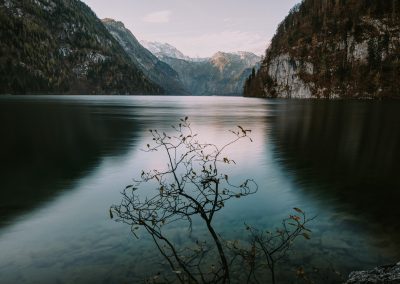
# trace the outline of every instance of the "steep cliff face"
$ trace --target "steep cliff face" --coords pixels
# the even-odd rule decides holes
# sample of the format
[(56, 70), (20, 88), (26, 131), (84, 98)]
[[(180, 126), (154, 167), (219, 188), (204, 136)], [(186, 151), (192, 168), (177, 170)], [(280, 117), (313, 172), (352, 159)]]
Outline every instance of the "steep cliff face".
[(78, 0), (1, 0), (0, 8), (0, 93), (23, 94), (28, 93), (107, 94), (159, 94), (163, 92), (161, 87), (149, 80), (130, 58), (87, 5)]
[(194, 95), (242, 95), (244, 82), (252, 72), (253, 68), (257, 69), (261, 58), (253, 53), (247, 52), (226, 53), (222, 52), (218, 52), (210, 58), (191, 58), (184, 55), (174, 47), (162, 45), (157, 45), (157, 48), (153, 47), (151, 48), (155, 53), (159, 59), (165, 62), (178, 72), (180, 79), (186, 88)]
[(279, 26), (260, 69), (255, 76), (250, 76), (245, 85), (245, 96), (296, 98), (369, 98), (400, 97), (400, 83), (398, 79), (400, 75), (400, 0), (394, 0), (382, 1), (378, 0), (305, 0), (300, 4), (294, 7), (286, 18)]
[(189, 93), (185, 89), (179, 78), (178, 73), (168, 65), (160, 60), (148, 50), (142, 46), (132, 33), (125, 27), (123, 23), (112, 19), (103, 19), (102, 22), (111, 34), (120, 44), (133, 61), (141, 70), (144, 74), (154, 82), (164, 88), (168, 94), (179, 95), (188, 95)]

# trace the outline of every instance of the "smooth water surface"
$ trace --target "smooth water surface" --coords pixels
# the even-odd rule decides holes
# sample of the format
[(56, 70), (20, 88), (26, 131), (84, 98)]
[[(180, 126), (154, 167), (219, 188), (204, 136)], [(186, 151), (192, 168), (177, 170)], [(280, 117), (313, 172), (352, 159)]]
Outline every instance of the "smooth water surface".
[[(287, 270), (286, 274), (294, 274), (296, 266), (315, 267), (334, 270), (345, 275), (355, 269), (400, 261), (400, 226), (398, 208), (400, 197), (400, 102), (388, 102), (268, 100), (228, 97), (47, 97), (0, 97), (0, 182), (0, 283), (135, 283), (154, 273), (161, 260), (150, 241), (144, 236), (139, 240), (132, 238), (129, 226), (112, 221), (108, 214), (109, 207), (120, 202), (122, 189), (144, 169), (154, 169), (165, 162), (142, 151), (150, 139), (148, 129), (161, 129), (166, 131), (182, 117), (189, 116), (193, 127), (204, 141), (221, 144), (229, 140), (228, 130), (240, 125), (252, 130), (253, 143), (243, 141), (233, 146), (228, 153), (238, 164), (230, 170), (233, 177), (255, 179), (260, 187), (258, 194), (229, 203), (215, 222), (225, 238), (242, 238), (244, 222), (263, 228), (272, 228), (291, 212), (291, 208), (299, 207), (316, 218), (310, 225), (313, 232), (311, 240), (298, 243), (292, 261), (293, 270)], [(175, 233), (177, 239), (187, 237), (183, 228)]]

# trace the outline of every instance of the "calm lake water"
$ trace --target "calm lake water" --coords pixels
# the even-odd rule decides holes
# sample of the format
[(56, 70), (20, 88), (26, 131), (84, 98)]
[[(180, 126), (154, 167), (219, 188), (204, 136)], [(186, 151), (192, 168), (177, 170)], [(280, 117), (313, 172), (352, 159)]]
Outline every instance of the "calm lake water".
[[(231, 170), (231, 175), (240, 178), (252, 177), (260, 187), (258, 194), (229, 203), (214, 222), (225, 238), (244, 238), (243, 227), (244, 222), (263, 228), (272, 228), (291, 213), (291, 208), (299, 207), (316, 218), (310, 225), (313, 232), (311, 240), (299, 242), (285, 270), (285, 275), (294, 275), (297, 265), (347, 275), (350, 271), (400, 261), (400, 216), (399, 212), (400, 190), (400, 102), (356, 101), (329, 101), (269, 100), (227, 97), (0, 97), (0, 162), (0, 283), (135, 283), (157, 271), (162, 261), (151, 242), (144, 236), (139, 240), (132, 237), (129, 226), (111, 221), (108, 211), (109, 207), (120, 202), (122, 189), (144, 169), (153, 169), (164, 162), (141, 151), (150, 139), (148, 129), (170, 130), (170, 126), (185, 116), (189, 116), (194, 129), (200, 134), (200, 140), (222, 144), (230, 138), (228, 130), (238, 125), (251, 129), (254, 142), (240, 142), (227, 152), (238, 163)], [(177, 229), (175, 239), (186, 239), (186, 231)]]

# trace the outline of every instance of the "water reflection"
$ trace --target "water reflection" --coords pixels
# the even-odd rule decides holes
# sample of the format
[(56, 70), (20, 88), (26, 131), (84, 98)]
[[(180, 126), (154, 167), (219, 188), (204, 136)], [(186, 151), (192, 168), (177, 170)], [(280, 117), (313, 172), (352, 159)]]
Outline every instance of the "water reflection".
[[(399, 102), (348, 102), (292, 101), (276, 105), (276, 110), (281, 114), (274, 117), (271, 132), (271, 139), (275, 147), (276, 156), (285, 171), (292, 173), (297, 188), (314, 199), (323, 201), (335, 207), (335, 212), (344, 212), (351, 213), (356, 219), (343, 221), (340, 225), (345, 229), (355, 229), (361, 226), (372, 234), (379, 235), (375, 240), (380, 240), (383, 247), (395, 244), (393, 255), (398, 255), (400, 251), (397, 241), (400, 236), (400, 223), (398, 219), (398, 200), (400, 200), (400, 131)], [(388, 244), (384, 242), (387, 238), (391, 239)]]
[[(108, 216), (108, 209), (111, 204), (119, 202), (121, 189), (144, 168), (152, 168), (159, 161), (150, 159), (140, 149), (149, 139), (148, 128), (167, 129), (185, 115), (189, 115), (205, 140), (218, 142), (225, 137), (220, 133), (248, 121), (255, 129), (260, 116), (265, 114), (264, 107), (248, 109), (255, 103), (245, 104), (243, 99), (210, 98), (114, 97), (14, 97), (0, 99), (1, 112), (4, 123), (1, 132), (5, 138), (2, 155), (9, 165), (4, 167), (0, 177), (8, 184), (2, 188), (2, 216), (8, 225), (0, 228), (0, 274), (4, 283), (57, 283), (139, 282), (159, 268), (160, 259), (151, 243), (143, 237), (140, 242), (133, 240), (129, 229), (110, 220)], [(185, 239), (185, 229), (177, 232), (181, 239)], [(243, 156), (246, 150), (235, 149)], [(257, 152), (252, 152), (251, 157), (258, 156)], [(18, 151), (25, 151), (23, 157)], [(250, 168), (251, 164), (242, 168)]]
[[(1, 137), (0, 142), (1, 172), (2, 186), (0, 192), (1, 224), (9, 224), (0, 228), (0, 281), (7, 283), (57, 283), (139, 282), (159, 268), (160, 259), (149, 240), (133, 240), (129, 228), (108, 219), (108, 207), (121, 201), (120, 191), (143, 169), (151, 169), (160, 165), (160, 159), (151, 157), (139, 150), (151, 139), (147, 129), (167, 130), (183, 116), (190, 116), (195, 129), (205, 141), (221, 145), (227, 140), (226, 131), (240, 125), (252, 129), (253, 144), (237, 144), (226, 153), (238, 163), (229, 175), (233, 179), (255, 178), (261, 188), (254, 197), (232, 201), (215, 221), (218, 228), (227, 238), (243, 238), (243, 221), (268, 229), (286, 216), (292, 207), (299, 207), (318, 217), (312, 227), (314, 233), (311, 241), (299, 246), (294, 263), (310, 265), (316, 259), (321, 263), (330, 263), (344, 273), (356, 268), (397, 260), (399, 249), (395, 236), (399, 231), (395, 204), (399, 199), (400, 178), (398, 161), (400, 157), (398, 103), (361, 102), (272, 101), (240, 98), (146, 97), (30, 97), (26, 98), (0, 98)], [(184, 228), (175, 233), (183, 241), (187, 236)]]
[(0, 225), (6, 224), (14, 216), (32, 209), (40, 205), (40, 203), (60, 194), (60, 191), (70, 188), (71, 184), (76, 180), (89, 172), (98, 165), (103, 156), (117, 156), (125, 153), (130, 143), (141, 130), (141, 125), (134, 120), (119, 118), (112, 114), (116, 112), (116, 108), (102, 109), (102, 115), (98, 115), (99, 109), (93, 106), (87, 106), (65, 102), (37, 101), (29, 103), (17, 100), (17, 101), (3, 101), (0, 105), (0, 119), (1, 123), (0, 132), (1, 137), (0, 142), (0, 168), (2, 185), (0, 192)]

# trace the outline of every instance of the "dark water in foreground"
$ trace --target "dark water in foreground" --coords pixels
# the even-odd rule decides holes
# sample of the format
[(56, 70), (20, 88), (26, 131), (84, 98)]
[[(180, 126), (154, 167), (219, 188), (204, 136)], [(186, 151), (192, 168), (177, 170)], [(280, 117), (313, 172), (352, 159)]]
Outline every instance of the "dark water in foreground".
[[(0, 283), (134, 283), (152, 274), (160, 261), (151, 242), (146, 239), (136, 240), (131, 236), (129, 227), (109, 220), (108, 207), (121, 201), (120, 191), (142, 170), (156, 167), (161, 163), (157, 158), (151, 159), (141, 150), (149, 140), (148, 128), (167, 129), (184, 116), (189, 116), (204, 141), (220, 144), (229, 138), (228, 130), (240, 124), (252, 130), (253, 143), (237, 143), (229, 154), (238, 164), (232, 171), (232, 176), (255, 178), (261, 189), (256, 195), (232, 202), (216, 220), (216, 224), (225, 237), (240, 237), (244, 221), (266, 229), (272, 227), (289, 214), (292, 207), (300, 207), (310, 215), (318, 215), (311, 225), (313, 232), (311, 240), (299, 243), (286, 274), (293, 274), (297, 265), (337, 271), (345, 275), (351, 270), (400, 261), (400, 216), (398, 206), (400, 198), (400, 102), (288, 101), (217, 97), (1, 97), (0, 102)], [(185, 230), (177, 230), (175, 237), (185, 239)]]

